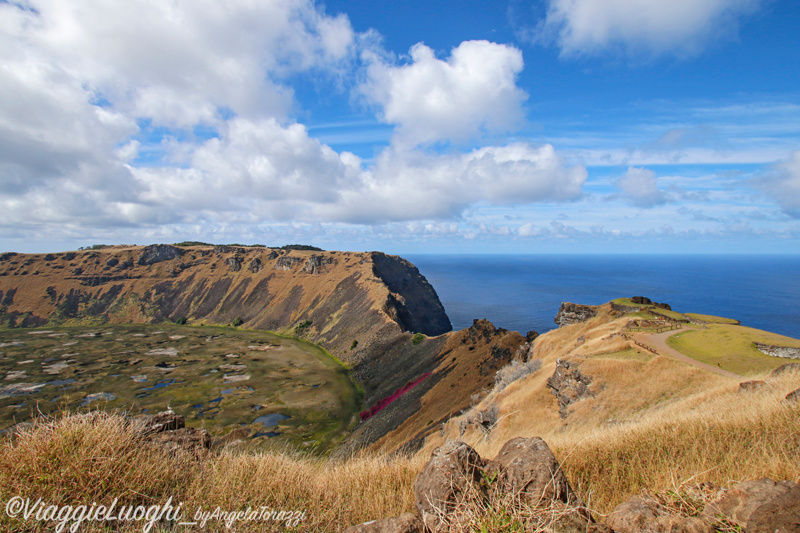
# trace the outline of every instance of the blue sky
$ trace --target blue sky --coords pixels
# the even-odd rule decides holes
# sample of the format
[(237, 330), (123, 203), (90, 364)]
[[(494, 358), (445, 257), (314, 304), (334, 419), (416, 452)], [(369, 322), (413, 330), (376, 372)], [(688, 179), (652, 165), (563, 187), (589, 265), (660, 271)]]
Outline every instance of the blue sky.
[(272, 0), (188, 1), (0, 0), (0, 249), (52, 252), (97, 243), (146, 243), (191, 240), (269, 244), (310, 243), (329, 249), (382, 250), (393, 253), (799, 253), (800, 244), (800, 4), (787, 0), (545, 0), (405, 2)]

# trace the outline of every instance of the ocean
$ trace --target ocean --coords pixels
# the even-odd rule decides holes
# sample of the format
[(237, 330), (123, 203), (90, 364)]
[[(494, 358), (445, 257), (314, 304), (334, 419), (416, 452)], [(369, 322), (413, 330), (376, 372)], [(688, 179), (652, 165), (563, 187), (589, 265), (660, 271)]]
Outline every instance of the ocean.
[(562, 302), (598, 305), (619, 297), (646, 296), (654, 301), (669, 303), (676, 311), (701, 313), (738, 319), (744, 325), (800, 339), (800, 255), (560, 255), (412, 255), (403, 256), (415, 264), (437, 291), (455, 330), (467, 327), (477, 318), (487, 318), (496, 326), (525, 333), (533, 329), (541, 334), (556, 327), (553, 320)]

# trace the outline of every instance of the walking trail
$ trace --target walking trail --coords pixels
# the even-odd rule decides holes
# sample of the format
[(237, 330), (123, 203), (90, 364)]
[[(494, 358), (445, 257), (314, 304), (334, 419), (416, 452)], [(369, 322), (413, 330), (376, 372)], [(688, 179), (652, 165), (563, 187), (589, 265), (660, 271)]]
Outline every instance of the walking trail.
[(659, 354), (670, 356), (685, 363), (728, 377), (739, 379), (746, 379), (745, 377), (722, 368), (696, 360), (670, 347), (667, 343), (667, 338), (681, 331), (682, 330), (673, 330), (660, 333), (651, 334), (639, 333), (633, 336), (634, 339), (657, 350)]

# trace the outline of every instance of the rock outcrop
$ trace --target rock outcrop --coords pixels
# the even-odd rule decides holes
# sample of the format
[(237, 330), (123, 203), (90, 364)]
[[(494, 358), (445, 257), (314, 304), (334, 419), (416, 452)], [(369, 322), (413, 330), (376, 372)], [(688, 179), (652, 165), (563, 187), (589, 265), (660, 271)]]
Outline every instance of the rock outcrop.
[(569, 302), (563, 302), (554, 320), (555, 323), (560, 327), (568, 325), (584, 322), (597, 315), (596, 309), (591, 306), (571, 303)]
[(547, 386), (556, 397), (559, 405), (559, 413), (562, 418), (566, 418), (569, 413), (569, 406), (574, 403), (586, 397), (594, 396), (589, 387), (592, 381), (590, 377), (585, 375), (580, 372), (578, 364), (561, 359), (558, 359), (554, 374), (547, 380)]
[(144, 419), (141, 430), (144, 440), (153, 444), (173, 454), (187, 452), (199, 458), (209, 451), (211, 444), (211, 438), (209, 433), (206, 429), (185, 427), (185, 420), (183, 416), (178, 415), (171, 411), (165, 411)]
[(763, 353), (771, 356), (792, 359), (800, 359), (800, 347), (791, 347), (774, 345), (764, 344), (756, 342), (754, 343), (756, 348)]
[(137, 262), (138, 265), (152, 265), (161, 262), (173, 260), (181, 256), (183, 252), (179, 248), (169, 245), (157, 244), (144, 247), (139, 256)]

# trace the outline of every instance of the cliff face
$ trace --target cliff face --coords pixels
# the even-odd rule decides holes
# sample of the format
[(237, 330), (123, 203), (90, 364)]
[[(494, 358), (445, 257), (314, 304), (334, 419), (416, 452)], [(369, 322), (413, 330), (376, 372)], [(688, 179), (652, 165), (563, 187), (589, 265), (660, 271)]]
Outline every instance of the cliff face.
[(321, 252), (231, 247), (175, 247), (166, 244), (132, 248), (116, 248), (55, 254), (4, 254), (0, 256), (0, 323), (12, 326), (34, 326), (73, 320), (118, 323), (126, 322), (153, 323), (185, 317), (191, 322), (229, 323), (240, 317), (245, 327), (297, 333), (322, 345), (345, 361), (356, 363), (365, 355), (363, 349), (374, 344), (382, 344), (407, 331), (438, 335), (452, 329), (435, 291), (414, 266), (404, 260), (380, 253)]

